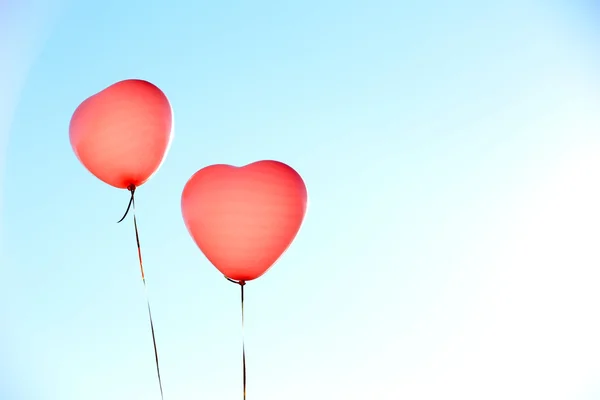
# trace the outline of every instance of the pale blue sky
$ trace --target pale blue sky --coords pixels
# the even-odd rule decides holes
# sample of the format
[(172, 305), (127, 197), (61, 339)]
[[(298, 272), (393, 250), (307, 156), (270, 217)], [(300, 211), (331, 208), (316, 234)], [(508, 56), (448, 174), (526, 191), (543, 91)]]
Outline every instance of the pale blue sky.
[(4, 101), (9, 135), (3, 180), (0, 361), (0, 398), (42, 400), (159, 399), (151, 343), (131, 219), (117, 226), (129, 196), (98, 181), (79, 164), (68, 143), (68, 122), (79, 102), (118, 80), (141, 77), (158, 85), (172, 101), (176, 137), (159, 173), (137, 192), (139, 225), (167, 400), (241, 398), (239, 294), (205, 259), (187, 234), (179, 208), (181, 189), (194, 171), (213, 163), (243, 164), (262, 159), (278, 159), (291, 165), (306, 179), (311, 204), (299, 237), (278, 264), (263, 277), (247, 286), (248, 400), (343, 399), (545, 399), (592, 400), (600, 393), (599, 253), (600, 233), (600, 138), (597, 10), (582, 4), (522, 0), (433, 2), (385, 1), (220, 2), (113, 0), (62, 4), (31, 15), (37, 2), (21, 13), (42, 36), (25, 36), (17, 23), (6, 29), (5, 49), (17, 50), (11, 37), (23, 39), (32, 51), (22, 53), (20, 83), (3, 78), (14, 102)]

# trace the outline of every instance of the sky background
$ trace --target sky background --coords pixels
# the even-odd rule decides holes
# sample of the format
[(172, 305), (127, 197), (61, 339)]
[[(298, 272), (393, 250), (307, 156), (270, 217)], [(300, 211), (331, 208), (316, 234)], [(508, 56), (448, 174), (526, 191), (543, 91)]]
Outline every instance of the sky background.
[(506, 0), (502, 2), (458, 1), (245, 1), (235, 2), (155, 1), (49, 2), (0, 2), (0, 91), (1, 220), (0, 289), (0, 398), (9, 400), (160, 399), (131, 218), (118, 225), (129, 195), (97, 180), (77, 160), (68, 142), (69, 117), (82, 100), (120, 80), (136, 77), (154, 82), (168, 95), (174, 109), (175, 139), (160, 172), (135, 193), (141, 239), (156, 330), (166, 400), (241, 398), (241, 339), (238, 287), (226, 282), (201, 254), (186, 231), (180, 212), (180, 192), (195, 171), (214, 162), (241, 165), (266, 158), (290, 163), (305, 179), (311, 204), (298, 238), (274, 268), (246, 287), (246, 332), (249, 400), (344, 399), (524, 399), (592, 400), (600, 398), (600, 111), (600, 8), (584, 1)]

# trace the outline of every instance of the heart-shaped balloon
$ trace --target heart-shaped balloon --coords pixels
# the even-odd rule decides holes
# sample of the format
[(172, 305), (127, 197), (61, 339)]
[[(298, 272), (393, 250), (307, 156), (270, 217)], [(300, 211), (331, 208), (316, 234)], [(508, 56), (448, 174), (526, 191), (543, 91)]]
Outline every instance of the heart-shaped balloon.
[(233, 280), (246, 282), (260, 277), (275, 263), (291, 244), (301, 227), (307, 209), (307, 192), (304, 182), (298, 173), (288, 165), (275, 161), (260, 161), (241, 167), (226, 165), (213, 165), (202, 169), (195, 173), (186, 184), (182, 194), (181, 206), (185, 224), (194, 241), (212, 264), (224, 275)]
[(69, 129), (70, 141), (74, 151), (79, 160), (91, 173), (104, 182), (118, 188), (127, 188), (131, 185), (138, 187), (147, 181), (159, 168), (165, 157), (172, 139), (172, 113), (170, 104), (164, 93), (156, 86), (146, 81), (132, 79), (116, 83), (83, 101), (75, 111), (72, 117)]

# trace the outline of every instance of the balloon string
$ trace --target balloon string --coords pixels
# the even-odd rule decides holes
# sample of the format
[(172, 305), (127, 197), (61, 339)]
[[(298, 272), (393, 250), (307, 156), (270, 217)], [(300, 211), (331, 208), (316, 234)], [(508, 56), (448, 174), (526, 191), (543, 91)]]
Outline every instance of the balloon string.
[(243, 399), (246, 400), (246, 387), (247, 383), (246, 366), (245, 344), (244, 333), (244, 291), (245, 281), (236, 281), (229, 278), (225, 277), (228, 281), (239, 285), (241, 289), (241, 311), (242, 333), (242, 348), (243, 352), (242, 357), (243, 384)]
[(162, 383), (160, 371), (158, 354), (153, 321), (145, 276), (142, 259), (141, 249), (136, 216), (135, 211), (135, 202), (134, 197), (135, 189), (135, 185), (130, 185), (127, 189), (131, 191), (131, 198), (124, 216), (119, 222), (121, 222), (127, 215), (131, 206), (133, 213), (133, 219), (136, 239), (139, 263), (142, 281), (144, 286), (144, 290), (146, 299), (149, 318), (152, 337), (154, 350), (156, 368), (157, 374), (161, 397), (161, 400), (164, 400)]

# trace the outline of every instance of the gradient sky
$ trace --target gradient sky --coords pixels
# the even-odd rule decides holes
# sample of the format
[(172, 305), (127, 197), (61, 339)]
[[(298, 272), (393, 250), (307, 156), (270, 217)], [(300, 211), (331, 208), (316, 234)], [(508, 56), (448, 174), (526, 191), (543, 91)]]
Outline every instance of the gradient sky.
[(600, 112), (597, 10), (575, 2), (512, 0), (484, 4), (479, 1), (284, 1), (222, 2), (113, 0), (48, 5), (36, 2), (8, 11), (1, 47), (14, 58), (2, 77), (4, 92), (0, 129), (9, 134), (2, 183), (2, 254), (0, 260), (0, 398), (10, 400), (159, 399), (151, 343), (131, 218), (118, 225), (129, 195), (100, 182), (78, 163), (68, 141), (68, 122), (79, 102), (118, 80), (144, 78), (158, 85), (172, 101), (176, 134), (164, 166), (137, 194), (139, 225), (167, 400), (241, 399), (241, 354), (238, 288), (224, 280), (195, 247), (183, 224), (179, 203), (184, 184), (195, 171), (214, 162), (241, 165), (261, 159), (278, 159), (291, 165), (306, 179), (311, 205), (299, 236), (277, 266), (246, 288), (248, 400), (345, 399), (410, 400), (433, 399), (545, 399), (590, 400), (600, 397), (600, 252)]

